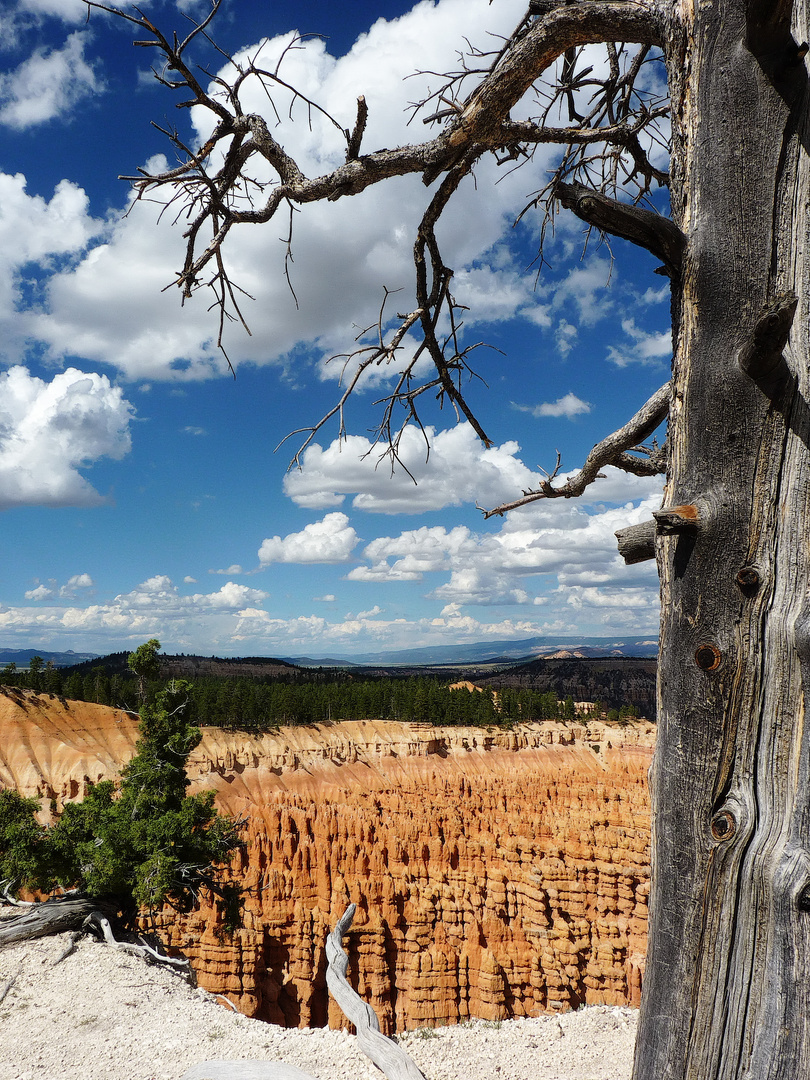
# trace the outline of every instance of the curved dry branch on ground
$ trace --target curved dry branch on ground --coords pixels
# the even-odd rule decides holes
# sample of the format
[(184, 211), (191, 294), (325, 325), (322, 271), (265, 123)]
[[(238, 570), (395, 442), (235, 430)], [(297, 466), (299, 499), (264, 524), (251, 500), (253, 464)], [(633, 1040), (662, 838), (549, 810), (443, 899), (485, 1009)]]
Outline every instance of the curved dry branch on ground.
[[(376, 1065), (389, 1080), (425, 1080), (424, 1076), (403, 1048), (380, 1032), (378, 1019), (371, 1006), (364, 1002), (347, 981), (348, 957), (342, 947), (342, 940), (351, 925), (357, 905), (351, 904), (336, 925), (326, 942), (327, 967), (326, 980), (330, 992), (347, 1017), (355, 1026), (359, 1045), (368, 1058)], [(184, 1073), (181, 1080), (314, 1080), (310, 1075), (293, 1066), (275, 1062), (211, 1061), (195, 1065)]]
[(83, 928), (88, 929), (95, 926), (101, 933), (104, 941), (107, 945), (128, 953), (132, 955), (138, 955), (153, 963), (168, 967), (196, 986), (195, 976), (189, 960), (168, 956), (159, 952), (143, 940), (139, 943), (120, 941), (114, 936), (110, 922), (101, 911), (92, 911), (84, 921)]

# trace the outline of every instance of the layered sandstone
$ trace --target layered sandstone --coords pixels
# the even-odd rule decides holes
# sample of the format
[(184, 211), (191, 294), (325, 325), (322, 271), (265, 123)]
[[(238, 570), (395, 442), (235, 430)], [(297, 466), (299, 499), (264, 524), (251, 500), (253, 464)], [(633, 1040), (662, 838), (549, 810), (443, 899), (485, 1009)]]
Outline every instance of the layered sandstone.
[[(325, 988), (325, 936), (350, 900), (359, 906), (348, 944), (357, 990), (373, 1005), (387, 1030), (453, 1022), (472, 1016), (493, 1020), (589, 1003), (639, 1003), (647, 915), (649, 822), (646, 781), (654, 734), (650, 725), (532, 723), (507, 731), (367, 721), (288, 728), (261, 737), (207, 729), (189, 768), (197, 786), (215, 788), (222, 811), (245, 819), (245, 846), (231, 870), (247, 889), (244, 928), (224, 935), (216, 910), (201, 909), (185, 919), (159, 918), (165, 938), (193, 958), (202, 986), (228, 997), (247, 1013), (287, 1026), (341, 1022)], [(123, 712), (16, 691), (0, 697), (0, 781), (48, 801), (80, 796), (88, 783), (113, 774), (134, 750), (135, 719)]]

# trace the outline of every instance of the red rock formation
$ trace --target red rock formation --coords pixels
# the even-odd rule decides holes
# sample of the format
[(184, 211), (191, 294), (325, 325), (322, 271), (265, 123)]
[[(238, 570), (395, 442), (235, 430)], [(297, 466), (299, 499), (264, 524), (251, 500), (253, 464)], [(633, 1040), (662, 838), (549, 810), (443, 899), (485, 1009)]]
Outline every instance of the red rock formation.
[[(495, 1019), (590, 1003), (639, 1003), (646, 939), (649, 827), (646, 779), (655, 731), (646, 722), (622, 728), (598, 722), (568, 726), (553, 721), (504, 731), (367, 721), (289, 728), (259, 738), (207, 728), (190, 765), (197, 786), (214, 787), (222, 810), (246, 819), (245, 846), (231, 869), (247, 888), (244, 927), (231, 936), (224, 934), (216, 911), (206, 907), (181, 920), (167, 913), (157, 918), (166, 939), (193, 958), (201, 985), (230, 998), (245, 1012), (280, 1024), (314, 1026), (343, 1021), (325, 989), (325, 936), (350, 900), (359, 906), (349, 939), (350, 971), (360, 994), (374, 1006), (386, 1030), (452, 1022), (471, 1016)], [(48, 799), (80, 796), (87, 781), (113, 774), (133, 751), (136, 723), (127, 713), (11, 690), (0, 698), (0, 781)]]
[(51, 800), (60, 808), (64, 800), (83, 799), (89, 784), (114, 777), (120, 766), (132, 756), (137, 735), (137, 716), (116, 709), (8, 687), (0, 687), (0, 786), (15, 788), (25, 795), (42, 799), (44, 815), (48, 816)]

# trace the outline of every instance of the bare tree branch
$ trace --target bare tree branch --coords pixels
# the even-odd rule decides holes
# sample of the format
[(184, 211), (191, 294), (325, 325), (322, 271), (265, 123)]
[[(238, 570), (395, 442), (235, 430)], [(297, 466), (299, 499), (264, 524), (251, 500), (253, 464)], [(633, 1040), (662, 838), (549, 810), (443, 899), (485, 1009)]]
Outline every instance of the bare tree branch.
[[(484, 512), (485, 518), (503, 514), (512, 509), (546, 498), (571, 498), (581, 495), (588, 486), (600, 477), (600, 470), (607, 465), (613, 465), (625, 471), (638, 472), (636, 465), (640, 460), (624, 453), (630, 449), (645, 450), (637, 445), (650, 436), (655, 429), (667, 416), (671, 397), (671, 388), (668, 382), (659, 389), (625, 425), (605, 438), (591, 450), (583, 467), (563, 484), (556, 488), (552, 482), (559, 471), (560, 461), (559, 453), (555, 469), (537, 490), (524, 492), (522, 498)], [(651, 455), (654, 467), (641, 468), (640, 475), (649, 475), (662, 472), (665, 464), (663, 453)]]
[(679, 274), (687, 238), (670, 219), (647, 210), (621, 203), (578, 183), (571, 184), (557, 183), (556, 193), (561, 204), (572, 211), (583, 220), (601, 230), (628, 240), (649, 250), (665, 263), (670, 273)]
[[(338, 439), (346, 437), (344, 410), (349, 397), (371, 366), (400, 362), (391, 392), (382, 398), (383, 413), (373, 444), (396, 463), (402, 434), (410, 422), (425, 431), (419, 405), (433, 398), (470, 424), (486, 447), (491, 443), (467, 396), (471, 353), (483, 343), (464, 341), (462, 310), (452, 294), (453, 270), (443, 261), (436, 234), (437, 223), (456, 191), (484, 155), (492, 153), (499, 163), (527, 164), (540, 143), (557, 143), (567, 148), (552, 180), (528, 206), (545, 205), (544, 229), (555, 198), (600, 228), (631, 238), (657, 252), (674, 273), (684, 241), (676, 227), (664, 218), (603, 195), (601, 189), (642, 198), (669, 178), (654, 162), (650, 149), (663, 140), (655, 126), (666, 114), (665, 99), (650, 91), (640, 75), (660, 57), (651, 47), (666, 45), (654, 0), (577, 0), (561, 4), (533, 3), (512, 34), (486, 53), (468, 43), (459, 65), (413, 112), (433, 103), (428, 122), (447, 121), (437, 136), (424, 142), (360, 154), (368, 114), (364, 97), (357, 97), (355, 119), (351, 129), (281, 76), (282, 64), (301, 39), (289, 40), (274, 66), (252, 58), (237, 60), (218, 50), (230, 65), (231, 75), (208, 75), (206, 87), (186, 56), (191, 43), (202, 38), (213, 46), (208, 27), (222, 0), (213, 0), (212, 11), (183, 38), (165, 36), (138, 8), (135, 15), (89, 0), (87, 6), (111, 12), (136, 26), (145, 35), (138, 45), (155, 48), (164, 60), (157, 79), (184, 95), (178, 107), (196, 106), (208, 111), (216, 122), (211, 136), (197, 149), (186, 146), (177, 132), (166, 131), (181, 161), (173, 168), (132, 178), (139, 199), (156, 192), (185, 219), (186, 259), (174, 282), (187, 300), (203, 285), (212, 289), (219, 314), (218, 344), (226, 358), (224, 332), (231, 320), (247, 327), (223, 253), (232, 227), (271, 221), (281, 208), (352, 196), (391, 177), (419, 173), (427, 186), (442, 177), (418, 228), (414, 246), (416, 301), (413, 311), (399, 316), (392, 330), (386, 329), (382, 308), (374, 344), (359, 336), (357, 348), (341, 357), (348, 380), (337, 404), (310, 428), (292, 463), (300, 465), (302, 453), (326, 421), (338, 417)], [(310, 121), (317, 112), (346, 139), (346, 161), (321, 176), (310, 177), (270, 129), (299, 104)], [(610, 447), (616, 466), (639, 473), (658, 471), (659, 460), (625, 453), (638, 439)], [(241, 94), (257, 81), (268, 100), (268, 116), (244, 111)], [(596, 43), (607, 51), (607, 72), (597, 77), (582, 57), (582, 47)], [(572, 480), (558, 492), (551, 476), (538, 493), (527, 493), (519, 503), (573, 491)], [(537, 102), (538, 115), (516, 121), (510, 112), (530, 94)], [(417, 379), (417, 363), (427, 353), (435, 373)], [(285, 272), (292, 258), (291, 229), (286, 241)], [(419, 329), (418, 341), (409, 356), (403, 348)], [(561, 126), (550, 121), (554, 108), (566, 117)], [(597, 191), (580, 183), (595, 177)]]

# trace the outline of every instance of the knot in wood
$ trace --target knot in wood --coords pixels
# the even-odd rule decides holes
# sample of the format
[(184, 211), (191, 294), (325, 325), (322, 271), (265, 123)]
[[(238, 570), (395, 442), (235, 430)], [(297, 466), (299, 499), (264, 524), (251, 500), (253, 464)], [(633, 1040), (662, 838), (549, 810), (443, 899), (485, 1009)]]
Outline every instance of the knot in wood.
[(797, 899), (797, 906), (800, 911), (805, 912), (810, 912), (810, 883), (804, 886)]
[(722, 811), (713, 818), (711, 824), (711, 829), (712, 835), (716, 840), (725, 842), (731, 839), (734, 835), (736, 831), (736, 822), (732, 814), (728, 811)]
[(755, 567), (748, 566), (741, 569), (736, 576), (736, 581), (738, 586), (745, 595), (752, 595), (757, 592), (761, 582), (759, 573)]
[(705, 671), (712, 671), (719, 667), (722, 659), (720, 651), (715, 645), (708, 643), (704, 643), (699, 646), (695, 653), (695, 661), (698, 667)]

